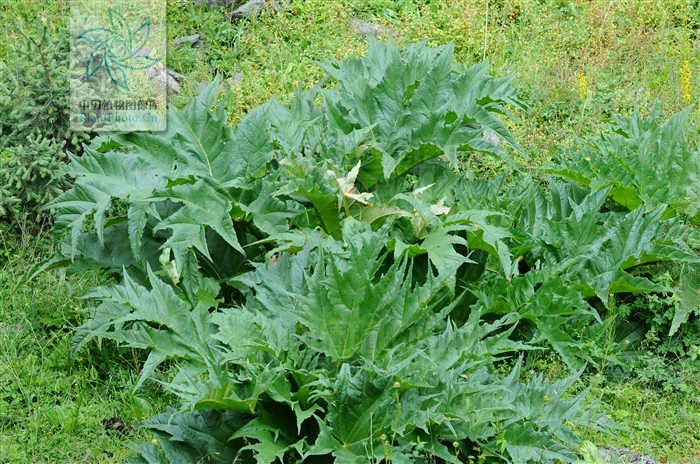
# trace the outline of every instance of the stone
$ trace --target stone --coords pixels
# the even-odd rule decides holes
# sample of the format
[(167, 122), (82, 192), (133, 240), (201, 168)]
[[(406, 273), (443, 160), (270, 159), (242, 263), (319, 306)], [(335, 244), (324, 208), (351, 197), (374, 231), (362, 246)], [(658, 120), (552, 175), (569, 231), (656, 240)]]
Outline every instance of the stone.
[(274, 0), (250, 0), (229, 13), (227, 15), (232, 22), (236, 21), (243, 18), (252, 18), (256, 16), (266, 9), (270, 9), (277, 13), (281, 13), (282, 9), (278, 2)]
[(235, 86), (239, 84), (242, 80), (244, 76), (243, 72), (237, 72), (228, 80), (228, 84), (231, 86)]
[(194, 35), (185, 36), (176, 38), (173, 42), (173, 46), (177, 46), (188, 43), (191, 45), (196, 45), (198, 42), (201, 43), (200, 37), (202, 36), (199, 34), (192, 34)]
[(383, 36), (394, 37), (398, 37), (399, 33), (393, 28), (355, 18), (350, 20), (350, 27), (356, 32), (365, 37), (369, 35), (377, 37)]
[(648, 456), (642, 456), (626, 448), (598, 447), (599, 455), (602, 459), (628, 464), (656, 464), (655, 460)]
[(171, 91), (178, 94), (180, 91), (180, 86), (173, 76), (173, 75), (182, 76), (182, 75), (164, 67), (162, 63), (157, 63), (157, 64), (146, 69), (146, 74), (148, 78), (152, 80), (160, 91), (164, 90)]
[(242, 0), (194, 0), (194, 5), (197, 6), (206, 5), (211, 8), (230, 7), (240, 4)]

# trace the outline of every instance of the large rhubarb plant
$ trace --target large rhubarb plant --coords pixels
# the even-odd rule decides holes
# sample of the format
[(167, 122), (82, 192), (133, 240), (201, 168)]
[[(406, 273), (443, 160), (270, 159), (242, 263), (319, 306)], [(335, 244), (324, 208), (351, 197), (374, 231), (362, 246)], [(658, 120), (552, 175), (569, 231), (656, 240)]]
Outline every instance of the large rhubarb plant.
[[(93, 338), (115, 340), (119, 344), (149, 351), (138, 384), (154, 377), (181, 398), (180, 405), (142, 424), (154, 432), (158, 443), (135, 445), (135, 462), (417, 462), (467, 461), (478, 454), (489, 462), (573, 462), (579, 441), (568, 427), (574, 423), (601, 428), (610, 427), (604, 416), (580, 411), (584, 396), (563, 395), (588, 363), (600, 361), (596, 347), (611, 325), (605, 316), (610, 295), (668, 291), (645, 273), (650, 262), (692, 263), (699, 259), (685, 243), (686, 233), (661, 200), (627, 212), (608, 208), (605, 199), (615, 195), (615, 185), (584, 186), (521, 175), (508, 154), (521, 150), (500, 118), (525, 107), (506, 78), (489, 77), (486, 63), (468, 67), (453, 64), (452, 46), (411, 45), (403, 49), (371, 40), (367, 56), (325, 65), (333, 85), (298, 94), (289, 107), (273, 100), (250, 112), (237, 126), (229, 126), (217, 79), (183, 109), (170, 108), (166, 132), (122, 134), (97, 139), (68, 166), (75, 186), (53, 202), (60, 253), (36, 271), (64, 266), (69, 274), (99, 268), (114, 275), (116, 281), (86, 294), (97, 303), (74, 339), (73, 353)], [(541, 349), (553, 349), (572, 370), (571, 377), (552, 383), (539, 378), (521, 383), (521, 358)], [(479, 179), (461, 171), (462, 160), (476, 152), (502, 157), (513, 169), (511, 178)], [(173, 359), (178, 373), (172, 379), (159, 377), (158, 366)], [(684, 314), (696, 302), (688, 297)]]
[(631, 117), (617, 117), (598, 135), (588, 137), (580, 141), (578, 150), (567, 154), (563, 161), (553, 172), (596, 190), (610, 188), (610, 197), (630, 211), (642, 205), (649, 212), (662, 204), (667, 205), (665, 216), (681, 214), (691, 218), (696, 222), (700, 220), (700, 152), (696, 143), (688, 141), (687, 131), (690, 108), (675, 115), (661, 123), (658, 108), (654, 108), (645, 119), (637, 110)]

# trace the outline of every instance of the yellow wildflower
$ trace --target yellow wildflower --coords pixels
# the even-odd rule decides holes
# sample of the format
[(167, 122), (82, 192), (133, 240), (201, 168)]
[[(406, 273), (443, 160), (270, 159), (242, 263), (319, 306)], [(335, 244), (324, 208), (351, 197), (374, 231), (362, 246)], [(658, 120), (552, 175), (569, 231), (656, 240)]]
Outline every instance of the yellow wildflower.
[(692, 88), (691, 83), (691, 73), (689, 60), (684, 60), (680, 72), (680, 77), (682, 86), (682, 90), (685, 102), (688, 106), (691, 102), (691, 92)]
[(578, 79), (580, 90), (580, 95), (581, 101), (585, 99), (587, 95), (587, 81), (585, 75), (582, 70), (578, 70)]

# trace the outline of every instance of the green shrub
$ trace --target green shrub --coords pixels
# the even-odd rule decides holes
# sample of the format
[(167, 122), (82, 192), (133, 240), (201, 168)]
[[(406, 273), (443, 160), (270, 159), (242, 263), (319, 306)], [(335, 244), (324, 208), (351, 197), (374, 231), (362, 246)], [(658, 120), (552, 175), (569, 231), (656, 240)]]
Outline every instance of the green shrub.
[(36, 38), (21, 31), (24, 41), (17, 43), (10, 53), (6, 63), (0, 61), (0, 177), (0, 218), (20, 225), (27, 220), (38, 225), (44, 223), (48, 216), (39, 210), (69, 186), (64, 171), (67, 160), (66, 150), (78, 150), (79, 144), (87, 138), (83, 135), (69, 131), (69, 110), (68, 105), (69, 87), (67, 63), (69, 59), (69, 37), (66, 30), (61, 30), (55, 37), (51, 36), (48, 26), (38, 20), (38, 32)]

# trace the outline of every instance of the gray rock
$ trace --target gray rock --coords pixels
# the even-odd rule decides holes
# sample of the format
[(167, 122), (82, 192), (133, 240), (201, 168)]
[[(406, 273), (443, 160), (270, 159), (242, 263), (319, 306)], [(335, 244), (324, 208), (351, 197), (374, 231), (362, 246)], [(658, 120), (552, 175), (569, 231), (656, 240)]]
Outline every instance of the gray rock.
[[(597, 447), (598, 453), (598, 457), (603, 460), (607, 464), (657, 464), (655, 460), (648, 456), (642, 456), (626, 448), (601, 447)], [(548, 464), (554, 464), (554, 462), (549, 459)]]
[(227, 15), (232, 22), (244, 18), (252, 18), (256, 16), (266, 9), (270, 9), (276, 13), (280, 13), (282, 9), (277, 1), (273, 0), (251, 0), (243, 4)]
[(157, 64), (146, 69), (146, 74), (155, 84), (160, 91), (166, 90), (178, 93), (180, 92), (180, 86), (171, 73), (176, 75), (183, 76), (175, 72), (164, 67), (162, 63), (157, 63)]
[(173, 42), (173, 46), (177, 46), (188, 43), (191, 45), (193, 45), (200, 41), (200, 34), (192, 34), (194, 35), (185, 36), (176, 38)]
[(168, 68), (166, 68), (166, 70), (167, 74), (173, 77), (181, 80), (186, 78), (186, 76), (182, 74), (175, 72), (175, 71)]
[(229, 79), (228, 84), (232, 86), (235, 86), (239, 84), (242, 80), (244, 76), (243, 72), (238, 72), (235, 74)]
[[(237, 72), (229, 79), (224, 82), (232, 87), (238, 85), (242, 81), (244, 74), (241, 72)], [(206, 86), (210, 84), (210, 81), (200, 81), (197, 85), (196, 89), (197, 93), (201, 93)]]
[(350, 26), (353, 30), (361, 35), (366, 37), (370, 35), (377, 37), (383, 36), (392, 37), (398, 37), (399, 33), (393, 28), (370, 22), (354, 18), (350, 20)]
[(241, 3), (241, 0), (194, 0), (194, 4), (197, 6), (206, 5), (211, 8), (228, 7), (234, 6)]
[(26, 324), (22, 323), (8, 324), (4, 323), (0, 323), (0, 334), (12, 334), (26, 330)]
[(648, 456), (640, 455), (626, 448), (599, 447), (598, 449), (600, 457), (606, 460), (614, 463), (629, 464), (657, 464), (655, 460)]

